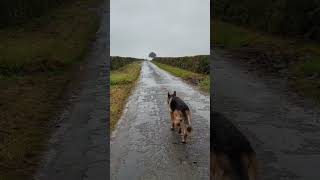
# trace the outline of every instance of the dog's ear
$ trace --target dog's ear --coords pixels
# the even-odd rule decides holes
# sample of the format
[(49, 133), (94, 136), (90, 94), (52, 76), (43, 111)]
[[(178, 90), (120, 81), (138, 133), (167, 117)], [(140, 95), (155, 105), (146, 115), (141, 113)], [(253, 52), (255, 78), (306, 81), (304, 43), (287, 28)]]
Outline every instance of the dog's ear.
[(176, 96), (176, 91), (174, 91), (173, 95)]
[(168, 91), (168, 97), (170, 97), (170, 93)]

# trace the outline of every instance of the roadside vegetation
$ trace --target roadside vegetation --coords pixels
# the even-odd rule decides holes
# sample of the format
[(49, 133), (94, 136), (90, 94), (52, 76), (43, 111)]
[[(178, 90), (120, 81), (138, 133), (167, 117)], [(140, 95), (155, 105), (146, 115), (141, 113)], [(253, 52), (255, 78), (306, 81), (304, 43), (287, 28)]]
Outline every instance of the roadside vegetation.
[(304, 39), (284, 38), (279, 35), (270, 34), (263, 32), (261, 32), (215, 19), (211, 25), (212, 29), (211, 44), (217, 47), (226, 49), (234, 56), (241, 60), (248, 62), (268, 72), (274, 73), (280, 77), (288, 78), (288, 86), (301, 95), (312, 98), (319, 102), (320, 102), (320, 45), (318, 42)]
[(316, 0), (301, 1), (299, 0), (276, 0), (272, 1), (258, 0), (216, 0), (213, 6), (211, 16), (215, 18), (211, 24), (211, 45), (218, 47), (222, 47), (226, 49), (239, 59), (247, 61), (255, 66), (260, 67), (279, 76), (289, 79), (288, 83), (290, 87), (300, 94), (314, 99), (320, 103), (320, 30), (319, 26), (320, 10), (320, 1)]
[[(99, 18), (96, 10), (92, 10), (101, 4), (102, 0), (75, 0), (64, 2), (60, 1), (55, 7), (48, 3), (48, 8), (38, 13), (31, 13), (36, 10), (31, 7), (28, 11), (9, 9), (15, 7), (15, 3), (22, 3), (22, 1), (11, 1), (1, 2), (1, 9), (7, 8), (7, 11), (14, 12), (9, 19), (13, 21), (14, 25), (5, 22), (1, 18), (0, 39), (0, 141), (0, 179), (12, 180), (27, 179), (33, 174), (39, 163), (40, 155), (45, 149), (50, 130), (50, 120), (58, 109), (59, 101), (64, 93), (65, 88), (70, 80), (72, 75), (72, 67), (76, 64), (80, 63), (86, 53), (91, 41), (94, 39), (99, 23)], [(40, 4), (34, 4), (34, 6), (41, 9), (42, 4), (49, 1), (39, 1)], [(23, 13), (30, 13), (30, 16), (24, 16)], [(26, 5), (32, 5), (25, 2)], [(21, 7), (28, 9), (26, 6)], [(19, 20), (24, 17), (23, 21)], [(6, 12), (1, 11), (2, 14)]]
[(300, 39), (314, 40), (319, 41), (320, 37), (319, 19), (320, 17), (320, 0), (308, 0), (304, 1), (298, 0), (275, 0), (271, 1), (261, 0), (215, 0), (215, 2), (211, 8), (211, 16), (233, 24), (235, 24), (262, 32), (276, 34), (282, 37), (288, 37)]
[(24, 22), (29, 21), (36, 17), (38, 17), (42, 15), (47, 13), (48, 11), (66, 3), (67, 2), (73, 2), (77, 0), (63, 0), (65, 1), (59, 0), (30, 0), (26, 1), (20, 0), (2, 0), (0, 3), (0, 27), (5, 27), (9, 25), (16, 25), (24, 23)]
[(177, 67), (183, 69), (191, 71), (196, 73), (205, 74), (210, 74), (210, 60), (208, 55), (197, 55), (199, 56), (195, 56), (175, 57), (157, 57), (152, 61), (154, 62), (158, 62), (169, 65)]
[(112, 58), (111, 56), (111, 60), (110, 69), (112, 70), (116, 70), (126, 65), (136, 61), (141, 61), (141, 59), (134, 58), (130, 57), (125, 57), (113, 56)]
[(152, 62), (161, 68), (171, 73), (176, 76), (180, 77), (184, 80), (198, 87), (205, 92), (209, 92), (210, 90), (210, 80), (209, 76), (210, 72), (210, 67), (209, 56), (201, 55), (203, 56), (185, 57), (169, 58), (159, 57), (155, 58)]
[(118, 67), (112, 69), (110, 73), (110, 120), (111, 118), (110, 125), (111, 131), (114, 129), (117, 123), (120, 118), (128, 97), (135, 86), (136, 81), (137, 81), (140, 74), (141, 66), (141, 60), (133, 58), (111, 57), (111, 67)]

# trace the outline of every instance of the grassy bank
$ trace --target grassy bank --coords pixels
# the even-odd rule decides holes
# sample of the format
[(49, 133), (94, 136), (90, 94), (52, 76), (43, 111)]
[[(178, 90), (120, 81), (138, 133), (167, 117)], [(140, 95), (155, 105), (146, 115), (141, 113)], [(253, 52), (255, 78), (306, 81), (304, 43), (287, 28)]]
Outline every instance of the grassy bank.
[(0, 179), (12, 180), (27, 179), (33, 174), (38, 165), (41, 152), (45, 149), (47, 140), (50, 130), (48, 126), (50, 120), (58, 108), (58, 102), (64, 92), (64, 88), (70, 80), (71, 76), (71, 69), (72, 65), (82, 60), (86, 52), (90, 42), (94, 37), (99, 23), (99, 19), (97, 13), (91, 9), (99, 6), (102, 1), (98, 0), (76, 0), (78, 1), (67, 2), (55, 9), (53, 9), (47, 14), (41, 17), (35, 18), (32, 21), (22, 25), (0, 29), (0, 110), (2, 113), (0, 115)]
[(284, 76), (289, 78), (288, 85), (293, 89), (300, 94), (314, 99), (320, 103), (320, 43), (316, 42), (307, 41), (299, 39), (287, 39), (274, 35), (255, 31), (231, 24), (223, 22), (215, 19), (211, 24), (211, 44), (222, 47), (229, 50), (235, 56), (239, 59), (247, 61), (260, 67), (263, 69), (276, 73), (280, 76)]
[(110, 124), (111, 130), (113, 130), (119, 119), (121, 115), (127, 99), (129, 96), (131, 91), (135, 85), (136, 81), (138, 78), (140, 74), (141, 65), (141, 61), (135, 61), (137, 62), (132, 62), (116, 70), (111, 71), (110, 76), (110, 120), (111, 118)]
[(186, 70), (172, 66), (165, 64), (157, 62), (152, 62), (155, 64), (159, 67), (167, 71), (172, 74), (181, 78), (197, 86), (202, 90), (206, 92), (209, 92), (210, 90), (210, 80), (209, 75), (202, 74), (196, 73)]

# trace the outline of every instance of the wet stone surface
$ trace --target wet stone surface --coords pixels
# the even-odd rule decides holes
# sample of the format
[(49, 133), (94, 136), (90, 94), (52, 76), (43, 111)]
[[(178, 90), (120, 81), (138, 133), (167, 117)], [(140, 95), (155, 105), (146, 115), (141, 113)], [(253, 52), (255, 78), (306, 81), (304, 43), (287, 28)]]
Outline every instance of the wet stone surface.
[[(172, 179), (176, 180), (183, 179), (209, 179), (210, 145), (210, 126), (209, 119), (210, 101), (208, 96), (201, 93), (177, 78), (160, 69), (150, 62), (143, 62), (141, 71), (141, 75), (136, 87), (129, 99), (124, 113), (112, 135), (110, 144), (111, 178), (119, 180), (126, 179), (144, 179), (148, 180), (157, 179)], [(181, 97), (190, 107), (192, 114), (192, 120), (193, 132), (187, 144), (183, 144), (177, 132), (170, 130), (170, 124), (169, 113), (166, 100), (168, 91), (173, 92), (175, 89), (177, 96)]]

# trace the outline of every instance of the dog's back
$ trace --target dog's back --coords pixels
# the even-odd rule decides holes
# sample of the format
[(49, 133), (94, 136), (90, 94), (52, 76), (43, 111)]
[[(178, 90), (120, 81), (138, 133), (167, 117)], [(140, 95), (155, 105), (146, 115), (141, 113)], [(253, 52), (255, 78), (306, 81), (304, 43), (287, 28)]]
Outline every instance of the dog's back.
[(173, 96), (170, 104), (170, 109), (171, 107), (172, 111), (176, 110), (183, 111), (189, 110), (189, 109), (185, 102), (178, 97), (177, 96)]
[(255, 153), (249, 142), (245, 136), (227, 119), (221, 114), (216, 112), (211, 112), (211, 118), (213, 121), (213, 126), (211, 140), (211, 154), (213, 158), (213, 161), (211, 161), (211, 173), (214, 180), (256, 180), (256, 172), (257, 166)]
[[(187, 106), (185, 102), (178, 97), (177, 96), (173, 96), (169, 105), (171, 110), (174, 111), (178, 111), (182, 113), (182, 117), (185, 122), (188, 126), (192, 126), (191, 125), (190, 119), (191, 120), (189, 107)], [(191, 132), (191, 127), (189, 127), (189, 128)]]

